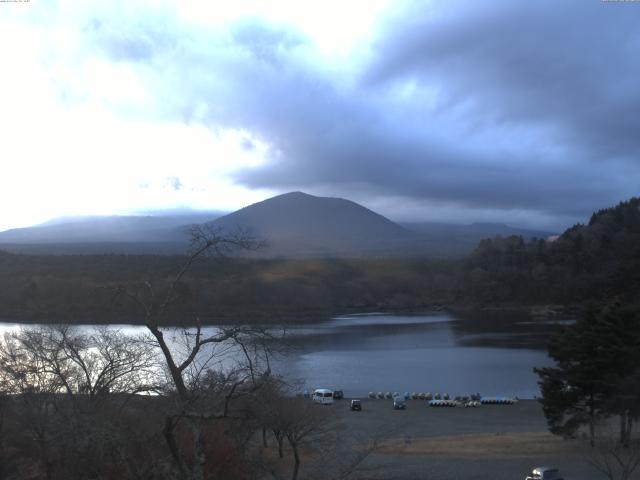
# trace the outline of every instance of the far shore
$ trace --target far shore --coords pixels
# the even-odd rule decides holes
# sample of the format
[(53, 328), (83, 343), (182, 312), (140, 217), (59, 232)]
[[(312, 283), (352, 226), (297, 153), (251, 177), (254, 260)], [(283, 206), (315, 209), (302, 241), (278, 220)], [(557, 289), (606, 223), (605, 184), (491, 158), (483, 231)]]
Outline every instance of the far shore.
[[(584, 311), (584, 306), (574, 305), (552, 305), (546, 304), (524, 305), (507, 304), (501, 305), (478, 305), (454, 303), (430, 303), (421, 305), (415, 305), (408, 307), (386, 307), (377, 305), (353, 307), (333, 312), (301, 311), (275, 314), (248, 312), (227, 312), (207, 317), (202, 315), (200, 326), (247, 325), (302, 325), (327, 321), (336, 317), (361, 314), (407, 315), (417, 315), (438, 312), (467, 315), (477, 313), (484, 315), (493, 313), (502, 314), (527, 315), (534, 319), (543, 320), (549, 320), (561, 318), (576, 317)], [(145, 325), (135, 317), (108, 321), (101, 319), (97, 320), (72, 318), (63, 319), (59, 318), (48, 319), (40, 317), (24, 316), (15, 313), (0, 318), (0, 323), (21, 324), (59, 324), (82, 325)], [(176, 327), (196, 327), (197, 323), (190, 318), (180, 322), (172, 323), (163, 319), (158, 324), (169, 328)]]

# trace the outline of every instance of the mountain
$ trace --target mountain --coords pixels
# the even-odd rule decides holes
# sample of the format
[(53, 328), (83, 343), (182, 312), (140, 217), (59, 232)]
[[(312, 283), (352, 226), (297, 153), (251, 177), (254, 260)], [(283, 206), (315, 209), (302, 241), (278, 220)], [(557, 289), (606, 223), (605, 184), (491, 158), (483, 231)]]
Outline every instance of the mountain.
[(526, 240), (533, 237), (546, 238), (551, 233), (517, 229), (501, 224), (484, 224), (458, 225), (439, 223), (409, 223), (399, 224), (361, 205), (346, 199), (314, 196), (300, 192), (291, 192), (256, 203), (224, 216), (216, 212), (206, 212), (137, 216), (84, 217), (56, 219), (37, 226), (0, 232), (0, 249), (25, 253), (83, 254), (106, 253), (157, 254), (176, 254), (185, 252), (188, 245), (188, 227), (195, 224), (205, 224), (228, 233), (241, 229), (264, 241), (267, 246), (250, 255), (265, 257), (309, 258), (334, 257), (410, 257), (459, 258), (473, 251), (481, 239), (497, 236), (522, 235)]
[(201, 212), (170, 215), (124, 216), (99, 216), (64, 218), (52, 220), (37, 226), (7, 230), (0, 233), (0, 248), (31, 253), (100, 253), (104, 252), (127, 253), (142, 253), (146, 252), (161, 253), (176, 253), (184, 250), (188, 240), (187, 230), (190, 225), (205, 223), (220, 216), (220, 212)]
[(266, 241), (267, 245), (261, 255), (299, 257), (381, 255), (397, 255), (402, 247), (409, 245), (414, 248), (419, 246), (419, 235), (354, 202), (340, 198), (318, 197), (300, 192), (291, 192), (256, 203), (213, 221), (211, 225), (226, 232), (231, 232), (241, 229), (249, 232), (256, 237)]

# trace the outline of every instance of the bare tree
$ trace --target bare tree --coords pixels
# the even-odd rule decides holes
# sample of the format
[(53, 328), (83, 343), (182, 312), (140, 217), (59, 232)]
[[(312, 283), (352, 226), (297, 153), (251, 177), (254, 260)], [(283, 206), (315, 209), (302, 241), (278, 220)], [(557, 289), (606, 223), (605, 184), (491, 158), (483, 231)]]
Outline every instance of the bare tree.
[(329, 430), (330, 434), (325, 437), (323, 447), (320, 452), (319, 458), (314, 462), (316, 466), (309, 477), (320, 479), (329, 477), (338, 480), (344, 480), (367, 471), (366, 460), (374, 453), (384, 446), (385, 442), (397, 432), (387, 426), (379, 428), (371, 435), (359, 435), (355, 432), (345, 431), (336, 425)]
[(280, 428), (293, 452), (294, 462), (291, 479), (297, 480), (299, 473), (301, 462), (301, 448), (314, 435), (321, 433), (323, 428), (327, 426), (329, 417), (325, 411), (321, 407), (310, 402), (305, 399), (286, 397), (281, 399), (279, 411), (280, 413), (279, 418)]
[(130, 394), (146, 389), (146, 381), (157, 363), (153, 349), (116, 330), (96, 329), (87, 333), (68, 326), (27, 328), (6, 334), (0, 344), (0, 383), (11, 395), (12, 420), (17, 424), (17, 435), (24, 438), (24, 453), (28, 456), (36, 452), (45, 478), (53, 478), (55, 465), (65, 463), (72, 469), (80, 465), (83, 458), (78, 452), (100, 450), (104, 442), (116, 438), (111, 424)]
[(150, 383), (153, 371), (158, 366), (154, 350), (139, 340), (116, 329), (97, 327), (88, 332), (83, 332), (76, 327), (62, 325), (26, 328), (5, 335), (5, 343), (0, 348), (0, 360), (5, 381), (13, 391), (21, 392), (42, 388), (45, 383), (52, 393), (66, 393), (74, 398), (96, 402), (108, 394), (137, 393), (155, 388)]
[(255, 389), (261, 388), (261, 401), (254, 404), (254, 409), (262, 423), (261, 431), (263, 448), (267, 448), (267, 430), (271, 429), (278, 445), (279, 456), (283, 459), (283, 452), (282, 447), (284, 438), (284, 434), (272, 420), (270, 413), (269, 405), (277, 403), (288, 387), (280, 378), (273, 377), (270, 359), (277, 355), (284, 355), (290, 351), (290, 347), (286, 341), (286, 329), (282, 329), (277, 335), (265, 332), (257, 337), (251, 337), (249, 344), (241, 336), (235, 340), (242, 353), (242, 358), (238, 366), (248, 374), (251, 382)]
[(618, 442), (611, 441), (598, 445), (591, 451), (587, 460), (590, 465), (603, 474), (610, 480), (629, 480), (640, 464), (640, 440), (630, 441), (628, 447)]
[[(12, 400), (19, 399), (19, 403), (14, 400), (13, 420), (20, 425), (23, 435), (28, 442), (28, 447), (24, 450), (30, 455), (35, 456), (47, 480), (52, 478), (55, 458), (53, 451), (58, 442), (59, 432), (55, 424), (56, 403), (58, 395), (65, 389), (61, 378), (49, 370), (48, 361), (42, 359), (42, 349), (34, 350), (30, 345), (29, 338), (22, 337), (19, 333), (6, 333), (0, 345), (0, 375), (1, 381), (8, 393), (12, 394)], [(58, 371), (67, 370), (65, 366), (58, 366)]]
[(0, 479), (6, 478), (10, 469), (12, 461), (12, 457), (9, 451), (7, 443), (7, 432), (5, 420), (7, 416), (7, 410), (8, 400), (6, 396), (7, 392), (7, 387), (4, 382), (2, 375), (0, 373)]
[[(246, 326), (220, 327), (205, 329), (197, 314), (193, 319), (193, 326), (172, 330), (161, 327), (161, 320), (180, 298), (181, 286), (188, 272), (198, 260), (208, 256), (222, 257), (238, 249), (251, 250), (260, 247), (259, 243), (245, 232), (240, 231), (231, 235), (227, 235), (206, 225), (193, 227), (191, 234), (191, 249), (185, 261), (163, 291), (156, 289), (149, 281), (136, 285), (119, 286), (116, 292), (132, 301), (141, 313), (143, 323), (151, 335), (154, 343), (161, 352), (175, 403), (173, 411), (168, 413), (165, 418), (163, 432), (169, 450), (181, 477), (193, 480), (202, 480), (205, 475), (205, 466), (207, 462), (205, 446), (206, 426), (213, 420), (229, 418), (229, 404), (232, 398), (243, 395), (258, 388), (259, 384), (256, 380), (256, 365), (251, 365), (248, 370), (230, 368), (225, 377), (210, 374), (211, 370), (223, 371), (222, 361), (230, 356), (234, 347), (246, 350), (250, 339), (268, 335), (267, 330)], [(176, 430), (183, 422), (191, 432), (190, 449), (182, 448), (176, 437)], [(218, 381), (212, 383), (213, 377)]]
[(286, 385), (277, 379), (273, 379), (261, 389), (260, 399), (252, 405), (252, 410), (259, 420), (262, 426), (262, 440), (263, 448), (267, 448), (267, 444), (265, 434), (267, 430), (271, 431), (276, 441), (279, 458), (284, 458), (284, 447), (286, 420), (287, 415), (286, 406), (283, 401), (286, 395)]

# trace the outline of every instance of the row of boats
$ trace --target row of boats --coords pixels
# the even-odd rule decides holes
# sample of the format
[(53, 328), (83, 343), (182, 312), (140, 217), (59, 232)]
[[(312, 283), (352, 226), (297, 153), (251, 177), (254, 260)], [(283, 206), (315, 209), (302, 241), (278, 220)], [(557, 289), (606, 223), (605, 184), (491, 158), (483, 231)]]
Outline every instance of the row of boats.
[(442, 394), (438, 393), (433, 394), (428, 392), (412, 392), (414, 393), (405, 392), (401, 394), (397, 392), (369, 392), (369, 399), (394, 399), (398, 397), (402, 397), (406, 400), (427, 400), (431, 406), (449, 406), (453, 407), (457, 406), (474, 407), (484, 404), (508, 405), (517, 403), (520, 400), (516, 397), (506, 397), (502, 396), (484, 397), (479, 394), (474, 394), (466, 396), (460, 396), (452, 397), (446, 393)]

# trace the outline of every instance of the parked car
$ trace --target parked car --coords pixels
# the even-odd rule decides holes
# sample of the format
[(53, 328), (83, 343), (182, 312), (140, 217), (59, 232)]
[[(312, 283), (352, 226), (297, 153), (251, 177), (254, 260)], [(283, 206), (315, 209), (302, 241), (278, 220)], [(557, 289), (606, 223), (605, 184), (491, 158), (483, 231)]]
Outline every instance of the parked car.
[(351, 399), (350, 409), (353, 411), (361, 411), (362, 409), (362, 407), (361, 400), (357, 399), (353, 399), (352, 401)]
[(333, 395), (333, 391), (326, 389), (315, 389), (312, 395), (312, 400), (313, 402), (325, 405), (329, 405), (333, 404), (334, 400)]
[(400, 396), (396, 396), (393, 400), (393, 408), (396, 410), (402, 410), (406, 409), (406, 402), (404, 398)]
[(333, 394), (333, 398), (336, 400), (339, 400), (344, 398), (344, 394), (342, 390), (334, 390)]
[(537, 467), (532, 470), (531, 474), (528, 475), (525, 480), (563, 480), (558, 469), (553, 467)]

